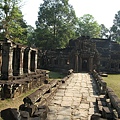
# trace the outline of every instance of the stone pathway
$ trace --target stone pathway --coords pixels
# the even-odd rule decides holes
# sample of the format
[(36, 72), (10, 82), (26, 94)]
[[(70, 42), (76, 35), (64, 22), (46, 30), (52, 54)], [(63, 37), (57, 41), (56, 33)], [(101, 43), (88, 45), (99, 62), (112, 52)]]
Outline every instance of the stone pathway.
[(66, 82), (66, 83), (60, 86), (60, 87), (54, 96), (54, 98), (48, 106), (49, 106), (50, 111), (48, 114), (47, 120), (90, 120), (91, 115), (95, 113), (97, 109), (96, 108), (95, 101), (97, 100), (95, 99), (97, 96), (97, 90), (96, 85), (94, 81), (91, 76), (87, 73), (74, 73)]

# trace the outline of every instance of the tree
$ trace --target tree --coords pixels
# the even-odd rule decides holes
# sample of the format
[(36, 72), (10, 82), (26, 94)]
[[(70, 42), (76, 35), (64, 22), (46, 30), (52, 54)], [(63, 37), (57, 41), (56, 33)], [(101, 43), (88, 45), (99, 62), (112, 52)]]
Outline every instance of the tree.
[(99, 24), (95, 21), (93, 16), (89, 14), (86, 14), (84, 15), (78, 19), (78, 27), (76, 32), (77, 34), (77, 36), (86, 35), (84, 36), (96, 37), (94, 38), (99, 37), (100, 32), (100, 28)]
[(26, 33), (27, 29), (26, 31), (27, 26), (24, 20), (23, 21), (23, 16), (21, 11), (18, 5), (21, 1), (19, 0), (2, 0), (0, 4), (0, 22), (2, 26), (2, 33), (5, 38), (11, 39), (16, 42), (19, 42), (24, 43), (24, 40), (22, 40), (27, 38), (27, 31)]
[(115, 17), (113, 21), (113, 27), (112, 25), (110, 32), (111, 30), (111, 36), (112, 40), (119, 41), (120, 43), (120, 11), (118, 11), (116, 15), (115, 13)]
[(68, 0), (43, 0), (44, 2), (40, 6), (38, 14), (38, 20), (36, 22), (36, 27), (37, 29), (35, 31), (36, 35), (36, 46), (42, 47), (46, 49), (47, 48), (58, 48), (65, 47), (65, 46), (72, 37), (74, 37), (75, 33), (76, 16), (72, 6), (68, 4)]
[(100, 25), (101, 29), (100, 34), (100, 38), (108, 38), (110, 34), (110, 30), (107, 28), (106, 28), (104, 24), (102, 24)]
[(29, 46), (33, 46), (34, 45), (35, 33), (34, 27), (33, 27), (30, 25), (28, 25), (27, 30), (27, 38), (28, 42), (27, 42)]

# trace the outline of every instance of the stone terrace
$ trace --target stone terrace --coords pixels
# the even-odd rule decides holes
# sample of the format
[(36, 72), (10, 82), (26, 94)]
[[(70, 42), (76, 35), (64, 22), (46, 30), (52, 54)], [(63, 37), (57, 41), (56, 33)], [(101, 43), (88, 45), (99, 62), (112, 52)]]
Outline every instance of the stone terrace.
[(50, 102), (48, 106), (50, 110), (50, 111), (48, 114), (47, 120), (90, 120), (92, 114), (96, 113), (97, 111), (97, 107), (95, 103), (96, 101), (96, 97), (98, 97), (98, 93), (95, 82), (92, 77), (87, 73), (74, 73), (66, 82), (66, 83), (60, 86), (60, 87), (54, 96), (54, 99)]

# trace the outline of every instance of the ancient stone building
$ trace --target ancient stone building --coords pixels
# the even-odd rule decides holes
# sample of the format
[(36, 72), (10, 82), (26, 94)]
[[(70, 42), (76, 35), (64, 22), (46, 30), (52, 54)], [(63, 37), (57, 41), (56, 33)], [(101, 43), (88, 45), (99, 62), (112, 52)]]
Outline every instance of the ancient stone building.
[(1, 79), (4, 80), (8, 80), (10, 76), (16, 76), (23, 75), (25, 73), (35, 72), (35, 71), (37, 68), (37, 60), (38, 50), (27, 46), (24, 46), (20, 44), (15, 44), (15, 43), (8, 40), (4, 41), (1, 41), (0, 54), (0, 63)]
[(92, 71), (94, 69), (104, 72), (113, 72), (117, 73), (120, 72), (120, 45), (116, 42), (112, 41), (109, 39), (104, 39), (92, 38), (83, 36), (71, 41), (70, 39), (69, 44), (66, 48), (62, 49), (52, 50), (46, 51), (45, 57), (44, 58), (44, 62), (45, 68), (51, 69), (54, 70), (63, 71), (63, 72), (69, 69), (73, 69), (76, 72)]

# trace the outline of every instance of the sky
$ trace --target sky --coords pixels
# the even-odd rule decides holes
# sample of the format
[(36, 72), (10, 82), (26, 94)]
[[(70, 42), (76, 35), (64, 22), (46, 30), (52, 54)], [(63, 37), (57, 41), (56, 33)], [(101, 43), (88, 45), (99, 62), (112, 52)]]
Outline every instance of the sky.
[[(98, 23), (99, 24), (103, 24), (108, 28), (110, 28), (113, 24), (113, 20), (115, 16), (120, 9), (120, 0), (69, 0), (69, 5), (70, 3), (73, 7), (75, 11), (77, 17), (81, 17), (85, 14), (91, 14)], [(43, 3), (43, 0), (23, 0), (23, 5), (21, 9), (24, 16), (24, 20), (26, 20), (27, 24), (32, 26), (35, 27), (35, 22), (37, 19), (39, 8), (40, 4)]]

